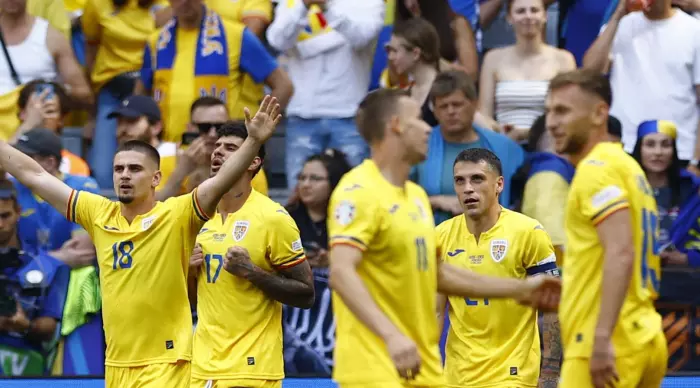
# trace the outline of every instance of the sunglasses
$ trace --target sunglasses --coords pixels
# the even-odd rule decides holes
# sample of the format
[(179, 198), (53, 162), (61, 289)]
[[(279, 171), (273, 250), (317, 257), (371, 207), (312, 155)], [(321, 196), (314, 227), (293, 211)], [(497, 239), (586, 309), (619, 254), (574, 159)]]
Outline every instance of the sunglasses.
[(223, 123), (209, 123), (203, 122), (205, 123), (194, 123), (197, 127), (199, 132), (203, 134), (208, 132), (213, 128), (214, 130), (218, 130), (225, 124)]

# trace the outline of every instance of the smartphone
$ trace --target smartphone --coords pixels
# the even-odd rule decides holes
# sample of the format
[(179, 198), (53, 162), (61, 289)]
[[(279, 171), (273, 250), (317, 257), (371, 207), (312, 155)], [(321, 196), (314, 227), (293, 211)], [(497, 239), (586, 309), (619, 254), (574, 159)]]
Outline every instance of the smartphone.
[(190, 145), (194, 140), (200, 136), (200, 133), (186, 132), (182, 134), (181, 145)]
[(50, 83), (41, 83), (36, 85), (35, 90), (36, 93), (39, 94), (43, 93), (44, 91), (48, 89), (48, 92), (45, 98), (46, 100), (51, 99), (53, 98), (55, 94), (54, 85)]

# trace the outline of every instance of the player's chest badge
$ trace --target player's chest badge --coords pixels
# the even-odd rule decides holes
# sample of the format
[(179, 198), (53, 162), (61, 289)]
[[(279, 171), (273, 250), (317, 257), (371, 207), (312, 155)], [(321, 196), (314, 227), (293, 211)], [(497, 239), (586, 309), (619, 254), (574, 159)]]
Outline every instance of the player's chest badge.
[(490, 254), (492, 259), (496, 262), (501, 262), (504, 258), (507, 252), (508, 246), (508, 240), (491, 240), (490, 245)]
[(236, 221), (234, 224), (232, 234), (233, 238), (236, 242), (240, 242), (245, 236), (246, 235), (248, 230), (249, 230), (250, 224), (248, 221)]

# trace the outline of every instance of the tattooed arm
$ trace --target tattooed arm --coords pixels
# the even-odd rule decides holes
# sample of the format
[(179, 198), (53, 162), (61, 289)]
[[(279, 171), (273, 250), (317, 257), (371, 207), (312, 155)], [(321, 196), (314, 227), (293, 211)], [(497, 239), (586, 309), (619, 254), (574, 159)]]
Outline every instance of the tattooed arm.
[(544, 313), (542, 321), (542, 333), (544, 349), (542, 355), (542, 363), (539, 382), (539, 388), (556, 388), (560, 374), (560, 369), (562, 357), (562, 350), (560, 328), (556, 312), (551, 313)]
[(287, 305), (303, 308), (310, 308), (314, 303), (315, 298), (313, 276), (310, 266), (306, 260), (291, 267), (280, 269), (275, 273), (268, 272), (259, 267), (252, 262), (246, 249), (238, 246), (229, 248), (224, 260), (224, 269), (233, 275), (247, 280), (264, 292), (269, 297)]

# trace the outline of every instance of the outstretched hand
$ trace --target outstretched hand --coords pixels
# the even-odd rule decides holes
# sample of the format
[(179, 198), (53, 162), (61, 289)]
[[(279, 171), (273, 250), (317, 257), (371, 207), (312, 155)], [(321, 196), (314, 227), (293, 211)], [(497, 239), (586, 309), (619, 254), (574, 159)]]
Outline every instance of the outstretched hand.
[(248, 132), (248, 136), (257, 141), (263, 143), (271, 137), (281, 119), (280, 106), (276, 97), (266, 95), (263, 100), (256, 114), (251, 118), (251, 114), (249, 108), (244, 108), (245, 124)]
[(518, 299), (518, 303), (529, 306), (541, 311), (556, 311), (558, 307), (561, 291), (561, 280), (556, 277), (545, 275), (539, 275), (526, 278), (524, 290)]

